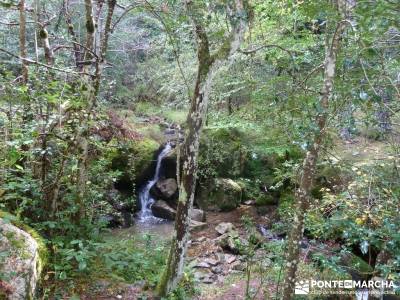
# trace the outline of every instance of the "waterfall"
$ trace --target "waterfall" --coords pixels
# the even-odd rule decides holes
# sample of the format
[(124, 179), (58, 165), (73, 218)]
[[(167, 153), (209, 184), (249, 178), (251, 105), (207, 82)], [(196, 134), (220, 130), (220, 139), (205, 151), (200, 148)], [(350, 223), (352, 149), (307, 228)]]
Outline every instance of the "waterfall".
[(141, 210), (139, 216), (140, 221), (144, 221), (155, 218), (152, 213), (151, 209), (151, 205), (154, 203), (154, 199), (150, 196), (150, 190), (155, 183), (159, 180), (160, 173), (160, 169), (163, 158), (171, 151), (171, 146), (168, 142), (158, 156), (157, 161), (155, 172), (153, 178), (143, 187), (139, 193), (139, 198), (141, 205)]

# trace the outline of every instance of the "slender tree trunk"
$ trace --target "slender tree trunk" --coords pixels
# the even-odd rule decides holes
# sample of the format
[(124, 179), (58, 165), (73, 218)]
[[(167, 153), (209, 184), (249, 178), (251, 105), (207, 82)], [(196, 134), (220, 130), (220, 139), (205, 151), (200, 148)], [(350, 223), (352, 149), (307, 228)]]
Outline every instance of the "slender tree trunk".
[(45, 59), (47, 63), (47, 65), (53, 65), (53, 60), (54, 60), (52, 48), (51, 48), (47, 30), (45, 26), (42, 26), (42, 27), (39, 32), (39, 35), (42, 42), (42, 44), (44, 51)]
[(102, 38), (99, 42), (100, 46), (99, 47), (98, 59), (96, 65), (94, 84), (94, 88), (95, 94), (98, 94), (100, 86), (101, 80), (102, 75), (105, 62), (106, 50), (107, 52), (109, 37), (111, 32), (112, 20), (113, 15), (115, 10), (116, 0), (108, 0), (108, 8), (106, 20), (103, 33)]
[[(111, 23), (116, 3), (116, 0), (108, 0), (108, 7), (107, 18), (104, 33), (104, 39), (102, 40), (100, 53), (97, 55), (94, 48), (95, 30), (95, 21), (93, 15), (93, 4), (91, 0), (85, 0), (86, 18), (86, 28), (87, 32), (86, 41), (86, 49), (84, 57), (85, 61), (89, 59), (96, 59), (93, 63), (95, 66), (94, 74), (93, 78), (87, 78), (89, 90), (88, 103), (88, 117), (84, 121), (83, 128), (78, 134), (77, 140), (79, 152), (77, 178), (77, 192), (76, 205), (78, 208), (77, 214), (75, 218), (78, 222), (83, 217), (84, 211), (84, 200), (86, 196), (87, 184), (87, 167), (89, 160), (89, 150), (88, 136), (89, 132), (88, 123), (89, 119), (97, 101), (105, 56), (108, 46), (108, 40), (111, 29)], [(84, 70), (89, 68), (92, 64), (85, 64)]]
[[(92, 0), (85, 0), (85, 4), (86, 26), (86, 51), (85, 49), (83, 60), (87, 61), (93, 58), (93, 54), (95, 50), (94, 47), (95, 35), (96, 29), (95, 20), (93, 14), (93, 4)], [(84, 69), (88, 69), (91, 65), (87, 64), (86, 63)]]
[(336, 69), (336, 61), (338, 53), (342, 34), (347, 26), (347, 21), (342, 20), (338, 23), (330, 45), (327, 45), (324, 66), (324, 81), (319, 102), (322, 111), (316, 117), (316, 123), (318, 127), (318, 131), (315, 135), (313, 143), (310, 147), (303, 162), (303, 168), (299, 186), (295, 193), (296, 207), (292, 228), (288, 238), (288, 246), (286, 260), (286, 271), (283, 288), (283, 299), (288, 300), (293, 299), (297, 267), (299, 262), (300, 246), (304, 230), (304, 222), (305, 214), (310, 204), (310, 195), (312, 187), (318, 158), (320, 149), (323, 145), (326, 132), (326, 126), (329, 108), (329, 102), (332, 95), (334, 78)]
[[(39, 61), (38, 44), (38, 36), (37, 25), (39, 22), (39, 0), (35, 0), (33, 1), (34, 7), (34, 19), (36, 23), (34, 35), (35, 51), (35, 55), (36, 61)], [(37, 67), (36, 68), (37, 70)]]
[[(76, 141), (77, 141), (78, 158), (77, 181), (76, 183), (77, 193), (75, 202), (76, 212), (74, 217), (77, 224), (84, 216), (85, 209), (84, 208), (84, 201), (86, 197), (87, 185), (87, 166), (89, 158), (88, 145), (88, 120), (85, 118), (77, 135)], [(93, 58), (94, 44), (95, 30), (96, 30), (94, 17), (93, 16), (93, 5), (92, 0), (85, 0), (86, 31), (86, 43), (83, 58), (84, 62)], [(89, 113), (93, 103), (97, 95), (94, 94), (91, 76), (85, 76), (86, 83), (88, 87), (88, 103), (87, 108), (89, 109)], [(89, 73), (91, 65), (85, 63), (83, 69), (84, 73)], [(88, 113), (88, 119), (90, 115)]]
[[(51, 197), (52, 191), (46, 188), (47, 182), (47, 174), (49, 166), (48, 158), (47, 153), (47, 144), (48, 134), (49, 134), (46, 130), (49, 120), (49, 116), (52, 105), (48, 102), (46, 108), (45, 121), (42, 130), (42, 147), (41, 170), (41, 181), (43, 193), (45, 198), (47, 207), (50, 207), (51, 201), (52, 203)], [(47, 29), (45, 24), (40, 25), (39, 36), (41, 40), (45, 58), (47, 65), (52, 66), (54, 62), (53, 51), (51, 48)], [(40, 22), (40, 16), (39, 11), (36, 11), (37, 15), (37, 21)], [(35, 10), (39, 8), (39, 0), (35, 4)], [(53, 79), (52, 78), (51, 74), (49, 79)]]
[(25, 4), (25, 0), (20, 0), (19, 5), (19, 43), (20, 53), (22, 68), (22, 79), (25, 84), (28, 80), (28, 69), (27, 62), (23, 59), (27, 58), (26, 37), (26, 19)]
[(73, 43), (72, 48), (73, 46), (73, 54), (75, 62), (75, 64), (79, 72), (82, 68), (79, 63), (81, 59), (81, 50), (79, 45), (78, 44), (78, 39), (74, 29), (74, 25), (73, 25), (69, 9), (69, 0), (64, 0), (64, 4), (65, 20), (68, 27), (68, 32), (71, 37)]
[[(197, 41), (198, 50), (197, 51), (198, 67), (197, 74), (193, 96), (187, 119), (187, 128), (185, 140), (181, 150), (183, 164), (179, 187), (179, 197), (175, 225), (175, 236), (172, 243), (166, 267), (157, 288), (157, 292), (159, 296), (165, 296), (176, 287), (182, 277), (188, 238), (189, 240), (189, 226), (190, 220), (189, 213), (192, 208), (195, 194), (197, 171), (197, 164), (200, 134), (206, 114), (211, 84), (215, 73), (221, 65), (221, 63), (238, 50), (246, 28), (247, 19), (242, 17), (232, 22), (232, 30), (228, 39), (223, 41), (223, 45), (214, 55), (210, 55), (209, 42), (205, 28), (199, 15), (192, 6), (192, 2), (186, 2), (186, 8), (188, 13), (192, 20)], [(229, 17), (234, 17), (246, 15), (247, 1), (237, 0), (234, 3), (233, 13), (232, 11)]]

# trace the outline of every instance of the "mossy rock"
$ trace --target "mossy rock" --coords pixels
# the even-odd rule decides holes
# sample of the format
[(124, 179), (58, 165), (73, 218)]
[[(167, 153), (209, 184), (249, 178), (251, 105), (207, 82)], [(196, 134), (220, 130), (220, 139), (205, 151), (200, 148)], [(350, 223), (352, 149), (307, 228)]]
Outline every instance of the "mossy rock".
[(274, 146), (271, 141), (267, 140), (258, 133), (251, 132), (235, 127), (221, 127), (217, 128), (206, 128), (202, 134), (200, 144), (199, 171), (199, 177), (201, 181), (219, 177), (226, 178), (232, 178), (236, 180), (240, 178), (247, 178), (261, 181), (264, 186), (272, 186), (276, 181), (275, 174), (276, 168), (280, 168), (283, 162), (290, 160), (296, 161), (304, 157), (304, 151), (296, 145)]
[(25, 224), (21, 221), (15, 216), (11, 214), (4, 211), (0, 210), (0, 219), (6, 220), (6, 222), (10, 222), (11, 224), (28, 233), (37, 243), (39, 247), (38, 248), (39, 257), (40, 259), (39, 270), (42, 271), (46, 264), (47, 264), (49, 256), (49, 252), (47, 248), (45, 240), (36, 230)]
[(353, 278), (364, 279), (368, 278), (371, 274), (373, 274), (374, 269), (364, 260), (356, 255), (352, 253), (346, 253), (341, 256), (340, 262), (345, 266), (345, 268), (349, 274), (351, 274)]
[(119, 147), (112, 155), (111, 160), (111, 166), (113, 170), (118, 170), (123, 174), (120, 176), (131, 181), (134, 181), (135, 177), (139, 175), (145, 171), (153, 162), (155, 153), (156, 153), (160, 146), (160, 144), (154, 140), (147, 138), (145, 138), (140, 140), (132, 141)]
[(48, 252), (44, 240), (35, 230), (24, 224), (14, 216), (6, 212), (0, 211), (0, 252), (6, 252), (7, 256), (0, 263), (0, 280), (5, 282), (9, 289), (7, 292), (10, 299), (33, 299), (36, 286), (40, 278), (41, 273), (48, 259)]
[(136, 172), (136, 174), (139, 174), (145, 170), (153, 161), (154, 155), (156, 151), (160, 148), (160, 144), (154, 140), (150, 139), (142, 139), (144, 140), (135, 141), (133, 145), (132, 144), (133, 148), (134, 162), (134, 168)]
[(351, 257), (350, 264), (350, 268), (354, 269), (363, 274), (372, 274), (373, 270), (373, 268), (366, 262), (362, 259), (355, 255), (352, 255)]
[(265, 194), (262, 194), (258, 197), (255, 200), (256, 205), (259, 206), (275, 205), (279, 203), (278, 202), (277, 199), (272, 196), (272, 195), (264, 193)]
[(227, 178), (216, 178), (215, 180), (211, 181), (208, 185), (200, 187), (199, 195), (196, 200), (198, 205), (204, 210), (210, 210), (229, 211), (234, 209), (240, 205), (242, 198), (242, 189), (239, 184), (231, 179)]

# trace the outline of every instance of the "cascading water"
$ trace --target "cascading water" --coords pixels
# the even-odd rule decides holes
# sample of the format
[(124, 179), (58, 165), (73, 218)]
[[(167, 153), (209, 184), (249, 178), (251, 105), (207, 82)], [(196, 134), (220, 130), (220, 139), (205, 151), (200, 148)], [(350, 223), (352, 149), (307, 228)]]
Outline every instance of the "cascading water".
[(150, 194), (150, 190), (155, 183), (159, 180), (160, 173), (160, 169), (163, 158), (170, 152), (172, 148), (170, 144), (167, 144), (158, 156), (157, 161), (155, 172), (153, 179), (149, 181), (139, 193), (139, 198), (141, 205), (141, 210), (139, 214), (139, 218), (142, 222), (150, 219), (154, 219), (157, 217), (154, 217), (151, 210), (151, 206), (154, 202), (154, 200)]

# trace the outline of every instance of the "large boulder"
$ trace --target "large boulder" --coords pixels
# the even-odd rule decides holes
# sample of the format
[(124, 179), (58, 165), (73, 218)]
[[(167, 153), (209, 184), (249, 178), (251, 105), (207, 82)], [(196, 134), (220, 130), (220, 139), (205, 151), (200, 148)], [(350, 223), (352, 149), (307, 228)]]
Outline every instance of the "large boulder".
[(34, 299), (35, 290), (43, 268), (47, 252), (44, 244), (40, 237), (31, 229), (26, 226), (22, 229), (12, 224), (9, 217), (0, 216), (0, 253), (5, 253), (6, 255), (0, 257), (0, 299), (4, 298), (12, 300)]
[[(156, 217), (169, 220), (175, 220), (176, 214), (176, 210), (167, 203), (166, 201), (162, 200), (158, 200), (151, 207), (153, 215)], [(200, 209), (192, 208), (189, 214), (192, 221), (196, 223), (201, 223), (205, 221), (205, 212)]]
[(135, 140), (124, 143), (114, 149), (110, 150), (109, 157), (111, 161), (111, 169), (115, 171), (119, 171), (120, 173), (115, 183), (115, 188), (127, 196), (132, 196), (133, 191), (135, 186), (140, 186), (149, 180), (153, 176), (156, 163), (157, 152), (160, 151), (160, 147), (159, 143), (149, 138), (142, 138), (144, 139)]
[(173, 199), (173, 196), (177, 196), (178, 186), (176, 180), (173, 178), (169, 178), (165, 179), (160, 180), (151, 188), (150, 193), (155, 199), (166, 200), (166, 201), (171, 200), (172, 197)]
[(176, 210), (168, 205), (168, 203), (163, 200), (157, 200), (151, 207), (151, 209), (154, 216), (160, 218), (170, 220), (174, 220), (176, 215)]
[(135, 172), (136, 176), (138, 176), (145, 172), (145, 170), (149, 168), (151, 164), (155, 164), (155, 160), (156, 152), (160, 151), (160, 147), (159, 143), (154, 140), (149, 138), (145, 139), (134, 141), (131, 147), (132, 152), (130, 154), (133, 159), (133, 165)]
[(373, 274), (373, 268), (364, 260), (360, 257), (352, 253), (348, 252), (349, 253), (343, 253), (340, 258), (340, 262), (350, 275), (352, 276), (353, 280), (368, 280), (369, 276)]
[(211, 182), (210, 182), (208, 186), (202, 186), (200, 189), (199, 194), (196, 200), (200, 208), (206, 210), (210, 210), (229, 211), (234, 209), (240, 205), (242, 198), (242, 189), (240, 185), (231, 179), (227, 178), (217, 178)]

